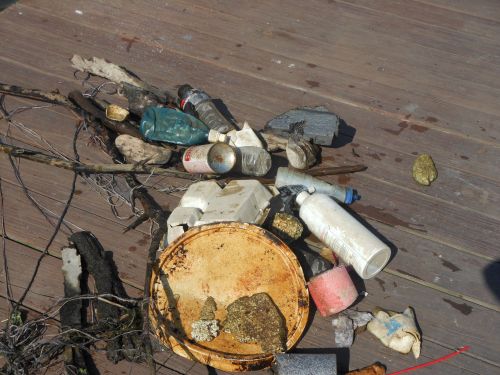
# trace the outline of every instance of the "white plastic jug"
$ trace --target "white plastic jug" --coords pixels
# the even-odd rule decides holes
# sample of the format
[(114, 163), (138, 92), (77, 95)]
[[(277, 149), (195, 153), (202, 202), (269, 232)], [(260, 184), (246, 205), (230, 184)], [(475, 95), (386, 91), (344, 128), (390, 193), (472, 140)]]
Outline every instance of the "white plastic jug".
[(382, 270), (389, 260), (391, 253), (390, 249), (371, 232), (360, 223), (331, 198), (324, 194), (310, 194), (305, 191), (297, 194), (296, 201), (300, 206), (299, 215), (313, 234), (325, 244), (333, 250), (348, 264), (352, 265), (356, 272), (364, 279), (372, 278)]

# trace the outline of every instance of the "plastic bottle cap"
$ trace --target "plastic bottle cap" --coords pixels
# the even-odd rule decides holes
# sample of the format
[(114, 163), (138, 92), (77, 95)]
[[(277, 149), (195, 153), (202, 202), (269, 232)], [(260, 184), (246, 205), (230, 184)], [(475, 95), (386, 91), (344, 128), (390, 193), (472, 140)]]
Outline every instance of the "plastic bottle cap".
[(208, 142), (211, 143), (223, 142), (226, 143), (228, 138), (226, 134), (223, 134), (215, 130), (211, 129), (208, 134)]
[(297, 204), (302, 205), (305, 200), (306, 199), (311, 195), (306, 191), (302, 191), (297, 195), (296, 200)]

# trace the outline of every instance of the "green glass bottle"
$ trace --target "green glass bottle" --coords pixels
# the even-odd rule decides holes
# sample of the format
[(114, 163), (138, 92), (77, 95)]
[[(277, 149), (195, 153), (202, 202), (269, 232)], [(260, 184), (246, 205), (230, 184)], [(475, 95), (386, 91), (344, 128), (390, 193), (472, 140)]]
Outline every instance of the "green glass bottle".
[(226, 141), (225, 135), (211, 129), (200, 120), (188, 114), (170, 108), (162, 107), (150, 107), (144, 112), (141, 120), (140, 129), (141, 133), (146, 140), (165, 142), (188, 146), (192, 145), (205, 144), (209, 142), (222, 142)]

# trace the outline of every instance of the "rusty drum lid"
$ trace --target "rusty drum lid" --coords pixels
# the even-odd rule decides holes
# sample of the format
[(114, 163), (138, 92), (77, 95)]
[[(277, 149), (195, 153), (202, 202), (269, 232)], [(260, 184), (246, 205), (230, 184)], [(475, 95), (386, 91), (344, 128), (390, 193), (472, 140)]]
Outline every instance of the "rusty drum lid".
[(224, 321), (227, 306), (239, 298), (259, 293), (267, 293), (272, 299), (285, 319), (287, 331), (287, 349), (291, 348), (297, 343), (303, 332), (307, 323), (309, 312), (309, 297), (303, 273), (298, 261), (288, 246), (268, 231), (254, 225), (241, 223), (219, 223), (192, 228), (163, 251), (155, 266), (150, 286), (152, 299), (150, 307), (150, 317), (156, 334), (161, 343), (183, 357), (189, 358), (225, 371), (243, 371), (260, 369), (270, 366), (273, 360), (273, 353), (263, 353), (259, 344), (238, 342), (231, 334), (222, 332), (211, 342), (195, 342), (191, 336), (191, 323), (199, 319), (202, 306), (208, 297), (213, 297), (217, 305), (216, 320)]

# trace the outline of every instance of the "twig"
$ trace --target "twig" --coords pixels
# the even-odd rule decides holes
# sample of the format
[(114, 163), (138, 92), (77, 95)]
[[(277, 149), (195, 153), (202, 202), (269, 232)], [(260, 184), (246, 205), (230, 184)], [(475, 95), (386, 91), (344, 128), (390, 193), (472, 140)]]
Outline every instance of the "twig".
[(315, 177), (342, 174), (353, 173), (363, 171), (367, 169), (367, 166), (359, 164), (359, 165), (346, 166), (332, 167), (327, 167), (310, 170), (305, 172), (305, 173)]
[(36, 89), (26, 89), (18, 86), (0, 83), (0, 93), (13, 96), (21, 97), (34, 100), (55, 104), (67, 106), (74, 109), (74, 105), (69, 101), (67, 97), (57, 92), (46, 92)]
[(139, 174), (163, 175), (181, 178), (191, 180), (197, 180), (201, 176), (191, 174), (184, 172), (175, 170), (139, 164), (86, 164), (65, 160), (36, 151), (5, 144), (0, 142), (0, 151), (15, 157), (23, 158), (28, 160), (45, 164), (73, 171), (84, 174), (126, 174), (130, 173)]
[[(146, 357), (152, 374), (156, 373), (153, 357), (153, 353), (150, 338), (150, 322), (149, 318), (150, 290), (149, 284), (152, 276), (153, 267), (156, 260), (156, 254), (162, 240), (163, 236), (167, 229), (167, 221), (168, 215), (141, 184), (131, 175), (126, 175), (127, 184), (133, 189), (133, 198), (140, 201), (144, 209), (144, 213), (157, 223), (158, 227), (153, 233), (148, 254), (144, 286), (143, 309), (143, 338), (146, 351)], [(138, 219), (143, 221), (143, 218)]]
[(127, 122), (121, 122), (112, 121), (107, 118), (102, 110), (93, 103), (91, 99), (84, 97), (81, 92), (76, 90), (69, 93), (68, 98), (78, 107), (82, 109), (89, 114), (94, 118), (99, 120), (105, 127), (119, 134), (127, 134), (137, 138), (142, 138), (141, 134), (137, 128), (131, 124)]

